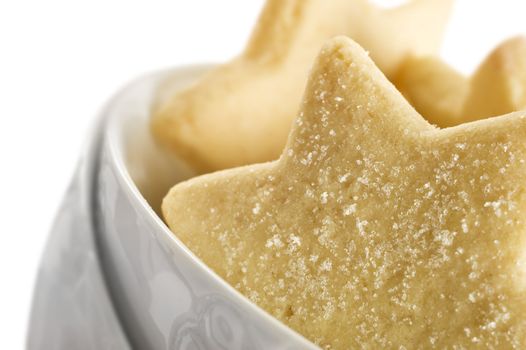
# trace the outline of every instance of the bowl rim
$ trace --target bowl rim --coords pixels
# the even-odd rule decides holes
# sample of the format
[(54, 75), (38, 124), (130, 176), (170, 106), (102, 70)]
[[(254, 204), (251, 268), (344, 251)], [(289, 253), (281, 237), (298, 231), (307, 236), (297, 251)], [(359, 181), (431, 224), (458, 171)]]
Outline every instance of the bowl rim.
[(122, 142), (122, 129), (119, 120), (123, 118), (122, 114), (114, 112), (129, 91), (138, 86), (147, 83), (158, 83), (167, 77), (174, 78), (178, 74), (190, 74), (196, 78), (215, 66), (215, 64), (202, 64), (190, 64), (178, 66), (172, 68), (159, 70), (144, 74), (133, 80), (118, 91), (103, 110), (106, 128), (103, 132), (103, 147), (107, 148), (110, 162), (118, 174), (117, 179), (121, 188), (125, 190), (135, 208), (139, 208), (152, 226), (157, 228), (154, 233), (157, 241), (167, 249), (177, 249), (203, 273), (208, 275), (215, 284), (239, 303), (241, 307), (277, 330), (291, 338), (305, 349), (321, 349), (312, 342), (282, 322), (254, 303), (219, 276), (190, 250), (168, 227), (162, 219), (147, 202), (132, 179), (125, 164), (124, 151), (121, 146)]

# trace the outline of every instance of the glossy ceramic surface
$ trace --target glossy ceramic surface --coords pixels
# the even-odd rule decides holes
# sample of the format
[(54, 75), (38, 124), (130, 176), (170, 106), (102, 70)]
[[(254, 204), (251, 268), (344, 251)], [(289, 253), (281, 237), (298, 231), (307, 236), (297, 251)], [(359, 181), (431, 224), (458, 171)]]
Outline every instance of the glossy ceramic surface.
[[(227, 284), (195, 257), (168, 229), (156, 213), (162, 197), (170, 186), (190, 176), (191, 172), (183, 163), (158, 149), (151, 138), (148, 127), (148, 118), (156, 90), (161, 82), (174, 90), (189, 84), (205, 71), (206, 67), (191, 67), (148, 76), (131, 84), (112, 100), (104, 112), (101, 136), (94, 159), (91, 179), (84, 180), (92, 185), (91, 192), (84, 192), (85, 197), (91, 195), (90, 205), (77, 212), (81, 214), (88, 212), (86, 221), (92, 225), (88, 236), (92, 235), (96, 252), (90, 251), (90, 255), (98, 257), (103, 277), (100, 282), (103, 293), (93, 293), (91, 300), (95, 309), (102, 308), (111, 314), (114, 308), (113, 321), (117, 327), (108, 330), (121, 329), (133, 349), (318, 349), (314, 345), (261, 310)], [(69, 232), (70, 238), (79, 235), (73, 224), (57, 231)], [(51, 296), (40, 296), (38, 291), (34, 311)], [(107, 324), (101, 321), (98, 329), (96, 325), (93, 331), (105, 335)], [(123, 343), (92, 348), (124, 349), (127, 345)], [(33, 331), (46, 318), (36, 313), (39, 322), (33, 322)], [(68, 213), (75, 203), (69, 203), (61, 214)], [(100, 295), (106, 295), (106, 303), (99, 304)], [(75, 274), (76, 266), (69, 266), (70, 274)], [(47, 256), (59, 254), (48, 250)], [(62, 350), (67, 347), (50, 347)]]
[(27, 342), (27, 349), (32, 350), (49, 349), (64, 350), (69, 349), (92, 350), (104, 349), (129, 350), (130, 346), (119, 321), (107, 288), (100, 262), (95, 236), (91, 206), (94, 174), (99, 152), (101, 129), (92, 134), (88, 146), (79, 163), (78, 169), (66, 194), (55, 222), (43, 256), (35, 289)]

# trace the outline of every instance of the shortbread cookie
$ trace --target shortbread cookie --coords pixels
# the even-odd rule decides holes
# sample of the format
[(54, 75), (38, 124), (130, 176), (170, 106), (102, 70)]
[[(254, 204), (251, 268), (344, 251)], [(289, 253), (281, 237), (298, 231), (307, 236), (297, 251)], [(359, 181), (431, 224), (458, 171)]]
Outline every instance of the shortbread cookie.
[(480, 66), (470, 79), (466, 77), (456, 71), (438, 58), (428, 57), (415, 57), (407, 59), (402, 65), (399, 72), (394, 80), (397, 86), (419, 112), (431, 122), (442, 127), (447, 127), (466, 122), (521, 110), (526, 108), (526, 37), (516, 37), (506, 41), (495, 49)]
[(153, 112), (152, 129), (159, 141), (203, 172), (276, 159), (283, 148), (293, 119), (296, 114), (308, 70), (319, 48), (325, 40), (335, 35), (344, 34), (350, 36), (370, 51), (371, 56), (389, 77), (397, 70), (399, 64), (409, 53), (420, 54), (431, 54), (437, 51), (452, 0), (416, 0), (395, 9), (381, 9), (364, 0), (268, 0), (247, 48), (241, 56), (211, 72), (195, 85), (160, 103)]
[(311, 73), (300, 113), (294, 124), (288, 143), (280, 159), (273, 162), (228, 170), (195, 178), (175, 186), (164, 199), (163, 212), (169, 227), (196, 255), (233, 286), (275, 317), (324, 348), (339, 349), (409, 349), (526, 348), (526, 111), (441, 130), (432, 126), (415, 111), (368, 57), (365, 51), (347, 38), (338, 37), (324, 46)]
[(441, 127), (445, 127), (460, 124), (462, 123), (462, 109), (469, 91), (470, 85), (469, 79), (436, 56), (428, 56), (426, 57), (411, 57), (404, 61), (397, 76), (392, 80), (400, 91), (415, 108), (430, 122)]

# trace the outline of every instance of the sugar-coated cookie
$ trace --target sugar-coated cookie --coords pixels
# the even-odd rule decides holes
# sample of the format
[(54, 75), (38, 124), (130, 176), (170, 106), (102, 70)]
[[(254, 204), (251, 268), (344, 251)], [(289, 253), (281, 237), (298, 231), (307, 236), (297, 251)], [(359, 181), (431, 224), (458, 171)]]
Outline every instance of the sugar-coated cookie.
[(311, 72), (300, 112), (280, 160), (204, 175), (176, 185), (163, 200), (163, 214), (172, 231), (199, 257), (217, 273), (255, 303), (286, 324), (324, 348), (339, 349), (456, 349), (479, 348), (525, 349), (526, 342), (526, 111), (440, 130), (431, 125), (415, 111), (375, 65), (360, 46), (345, 37), (337, 37), (324, 46)]
[(341, 34), (349, 35), (371, 52), (371, 57), (389, 77), (396, 71), (400, 62), (410, 53), (421, 55), (436, 53), (452, 0), (416, 0), (397, 8), (387, 9), (380, 8), (364, 0), (268, 0), (246, 49), (241, 56), (209, 73), (198, 83), (161, 103), (153, 111), (152, 130), (160, 142), (203, 172), (276, 159), (283, 148), (293, 119), (297, 112), (308, 70), (318, 50), (326, 39)]
[(431, 122), (441, 127), (447, 127), (456, 125), (466, 122), (521, 110), (526, 108), (526, 37), (521, 36), (507, 40), (496, 48), (485, 60), (470, 78), (463, 76), (438, 58), (432, 57), (413, 57), (409, 58), (401, 64), (399, 72), (393, 80), (401, 91), (421, 114)]

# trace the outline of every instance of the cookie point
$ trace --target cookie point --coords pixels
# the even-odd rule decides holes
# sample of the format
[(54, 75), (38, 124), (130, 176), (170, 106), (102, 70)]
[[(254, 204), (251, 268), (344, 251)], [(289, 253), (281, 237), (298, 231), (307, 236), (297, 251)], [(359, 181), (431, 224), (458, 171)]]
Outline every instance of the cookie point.
[(344, 35), (340, 35), (332, 38), (323, 46), (322, 50), (322, 54), (329, 56), (336, 56), (341, 59), (350, 58), (358, 54), (367, 54), (367, 52), (356, 42), (350, 38)]
[(522, 35), (518, 35), (510, 38), (501, 43), (488, 57), (487, 62), (498, 60), (505, 62), (512, 61), (519, 61), (523, 59), (526, 54), (526, 36)]

